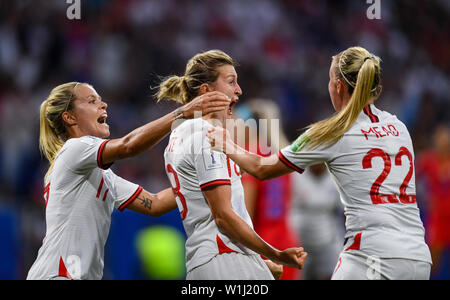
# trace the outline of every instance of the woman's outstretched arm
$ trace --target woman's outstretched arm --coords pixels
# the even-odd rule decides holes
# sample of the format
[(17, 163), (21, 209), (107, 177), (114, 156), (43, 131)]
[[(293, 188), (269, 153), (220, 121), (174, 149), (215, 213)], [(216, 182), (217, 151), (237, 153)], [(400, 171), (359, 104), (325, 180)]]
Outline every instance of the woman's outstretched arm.
[(222, 93), (218, 92), (210, 92), (196, 98), (190, 102), (170, 113), (156, 120), (146, 124), (134, 130), (122, 138), (115, 139), (111, 139), (105, 146), (102, 153), (102, 164), (106, 165), (117, 160), (135, 156), (150, 149), (162, 140), (165, 136), (171, 132), (173, 122), (178, 119), (188, 119), (193, 118), (196, 113), (203, 115), (227, 109), (230, 103), (229, 97)]
[(245, 171), (259, 180), (265, 180), (281, 176), (289, 173), (293, 171), (293, 169), (289, 167), (279, 159), (278, 154), (274, 154), (270, 156), (265, 157), (249, 152), (235, 144), (229, 135), (229, 132), (225, 129), (221, 127), (215, 127), (208, 130), (207, 136), (211, 144), (212, 148), (225, 153), (229, 157)]

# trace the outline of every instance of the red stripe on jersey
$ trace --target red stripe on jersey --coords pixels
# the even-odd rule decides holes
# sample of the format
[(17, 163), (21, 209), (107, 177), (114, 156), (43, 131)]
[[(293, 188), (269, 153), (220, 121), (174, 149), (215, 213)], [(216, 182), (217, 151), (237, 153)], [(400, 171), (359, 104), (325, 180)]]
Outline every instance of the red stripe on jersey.
[(228, 253), (237, 252), (233, 250), (226, 246), (224, 242), (222, 241), (218, 235), (216, 235), (216, 240), (218, 248), (219, 254), (226, 253)]
[(203, 190), (207, 188), (214, 187), (212, 186), (225, 185), (231, 185), (231, 181), (230, 180), (220, 179), (222, 180), (217, 180), (211, 181), (207, 183), (200, 185), (200, 189)]
[(336, 272), (340, 267), (342, 263), (342, 259), (343, 258), (339, 257), (337, 266), (336, 267), (333, 273), (333, 276)]
[(63, 260), (61, 256), (60, 257), (59, 265), (58, 276), (59, 276), (68, 278), (73, 280), (73, 279), (68, 272)]
[(110, 140), (105, 140), (100, 146), (97, 155), (97, 164), (101, 169), (105, 169), (105, 170), (109, 168), (112, 164), (112, 163), (105, 165), (102, 162), (102, 154), (104, 149), (106, 145)]
[(300, 174), (304, 172), (304, 170), (298, 167), (293, 164), (279, 151), (278, 154), (279, 159), (287, 166), (292, 169), (300, 173)]
[(101, 181), (99, 185), (97, 193), (96, 198), (99, 198), (103, 185), (104, 181), (104, 179), (102, 176)]
[(143, 189), (140, 185), (133, 195), (118, 208), (119, 210), (120, 211), (124, 211), (122, 210), (126, 208), (127, 204), (128, 205), (135, 200), (135, 199), (140, 193)]
[(355, 235), (353, 243), (349, 247), (345, 249), (345, 251), (352, 250), (359, 250), (360, 248), (362, 232), (360, 232)]
[(227, 157), (227, 163), (228, 173), (231, 179), (231, 166), (230, 159), (231, 158)]
[(370, 105), (367, 105), (363, 110), (365, 114), (369, 117), (372, 123), (378, 123), (379, 121), (379, 120), (378, 116), (374, 115), (371, 110)]
[(104, 202), (106, 198), (109, 191), (109, 189), (107, 188), (104, 194), (102, 201)]
[(50, 182), (45, 186), (44, 190), (44, 194), (43, 192), (45, 201), (45, 205), (46, 207), (48, 202), (49, 196), (49, 194)]

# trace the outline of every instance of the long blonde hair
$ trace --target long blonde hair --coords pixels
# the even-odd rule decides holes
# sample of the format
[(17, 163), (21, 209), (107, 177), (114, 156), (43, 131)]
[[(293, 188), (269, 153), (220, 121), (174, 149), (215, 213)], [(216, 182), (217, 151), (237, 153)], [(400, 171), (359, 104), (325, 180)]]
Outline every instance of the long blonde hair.
[(379, 96), (381, 92), (381, 79), (380, 58), (372, 54), (362, 47), (352, 47), (332, 57), (335, 67), (333, 72), (336, 78), (342, 78), (348, 86), (351, 97), (348, 103), (342, 110), (331, 117), (308, 126), (309, 130), (307, 133), (308, 142), (305, 147), (309, 149), (319, 145), (331, 145), (338, 141), (353, 124), (356, 120), (363, 109), (371, 99), (376, 100)]
[(83, 83), (75, 82), (69, 82), (58, 86), (53, 89), (47, 99), (40, 105), (40, 129), (39, 144), (40, 150), (48, 160), (50, 164), (50, 166), (45, 176), (47, 178), (53, 167), (54, 161), (58, 153), (69, 137), (66, 129), (66, 125), (62, 117), (63, 113), (72, 109), (74, 101), (76, 97), (74, 90), (76, 86)]
[(219, 75), (217, 68), (223, 65), (230, 65), (234, 66), (234, 62), (232, 58), (221, 50), (211, 50), (197, 54), (189, 60), (186, 66), (185, 73), (183, 76), (171, 76), (167, 78), (160, 84), (158, 93), (156, 95), (158, 102), (164, 98), (174, 100), (182, 104), (186, 104), (195, 98), (199, 93), (200, 86), (205, 83), (211, 83), (215, 82)]

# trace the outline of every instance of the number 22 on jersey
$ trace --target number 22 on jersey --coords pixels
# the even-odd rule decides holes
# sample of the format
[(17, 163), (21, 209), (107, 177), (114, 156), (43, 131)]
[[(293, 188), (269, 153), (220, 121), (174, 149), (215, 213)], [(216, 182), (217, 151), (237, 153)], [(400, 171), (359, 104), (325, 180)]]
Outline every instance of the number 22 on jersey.
[(416, 195), (409, 195), (405, 193), (413, 174), (413, 160), (412, 155), (406, 147), (401, 147), (395, 157), (395, 166), (402, 166), (402, 157), (405, 156), (409, 159), (409, 170), (399, 188), (399, 197), (395, 194), (380, 194), (379, 189), (391, 171), (392, 164), (390, 156), (382, 149), (376, 148), (369, 150), (363, 158), (362, 165), (363, 169), (367, 169), (372, 168), (372, 159), (375, 157), (381, 157), (384, 162), (384, 168), (382, 172), (371, 186), (370, 195), (373, 204), (402, 203), (407, 204), (416, 203)]

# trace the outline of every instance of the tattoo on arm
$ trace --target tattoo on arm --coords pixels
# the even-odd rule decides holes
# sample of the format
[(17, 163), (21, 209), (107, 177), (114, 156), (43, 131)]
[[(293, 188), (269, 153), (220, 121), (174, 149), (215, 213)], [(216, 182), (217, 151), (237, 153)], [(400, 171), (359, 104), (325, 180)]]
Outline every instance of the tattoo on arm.
[(141, 197), (138, 197), (138, 200), (140, 200), (142, 205), (143, 205), (145, 209), (146, 207), (146, 209), (151, 210), (152, 205), (152, 201), (151, 199), (144, 196)]

